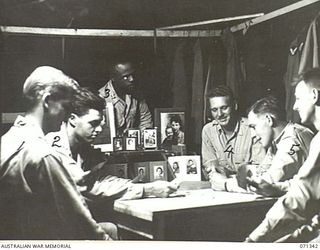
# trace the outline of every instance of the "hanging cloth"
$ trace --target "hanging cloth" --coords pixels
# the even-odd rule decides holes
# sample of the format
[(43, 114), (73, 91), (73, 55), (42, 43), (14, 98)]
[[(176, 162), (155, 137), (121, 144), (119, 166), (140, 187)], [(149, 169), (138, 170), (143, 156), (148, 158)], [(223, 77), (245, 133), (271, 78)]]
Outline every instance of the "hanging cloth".
[(319, 43), (317, 31), (317, 17), (310, 25), (308, 30), (307, 35), (301, 57), (299, 67), (299, 74), (308, 69), (315, 67), (319, 67), (319, 58), (318, 43)]
[(204, 90), (203, 59), (200, 41), (198, 38), (193, 48), (194, 58), (193, 68), (192, 85), (192, 97), (191, 102), (192, 100), (191, 111), (191, 134), (195, 136), (192, 139), (193, 143), (200, 146), (201, 140), (201, 132), (203, 125), (203, 121), (202, 116), (203, 118), (204, 98), (203, 99)]
[(299, 115), (293, 110), (293, 106), (295, 101), (294, 92), (295, 88), (294, 83), (298, 75), (307, 70), (314, 67), (319, 67), (319, 53), (318, 46), (319, 42), (318, 27), (317, 21), (319, 17), (319, 14), (311, 23), (308, 28), (306, 36), (304, 31), (291, 43), (288, 59), (288, 64), (285, 79), (286, 99), (287, 121), (298, 122), (300, 121)]
[(233, 34), (228, 27), (227, 29), (223, 30), (222, 36), (221, 36), (223, 43), (224, 46), (226, 50), (226, 84), (233, 92), (235, 98), (239, 100), (240, 91), (242, 86), (243, 78), (243, 76), (241, 70), (241, 63), (239, 54), (236, 41)]
[(181, 42), (178, 46), (175, 52), (173, 63), (172, 79), (173, 79), (172, 85), (173, 101), (173, 107), (185, 107), (188, 100), (188, 95), (187, 80), (185, 67), (184, 54), (184, 48), (186, 44), (186, 42)]
[(297, 112), (293, 110), (293, 106), (295, 101), (295, 97), (294, 94), (295, 88), (293, 83), (297, 77), (298, 76), (300, 59), (304, 43), (301, 40), (301, 36), (299, 36), (291, 43), (289, 51), (287, 69), (285, 76), (284, 83), (285, 81), (286, 101), (286, 107), (285, 105), (287, 116), (287, 120), (290, 121), (295, 122), (299, 122), (300, 118)]

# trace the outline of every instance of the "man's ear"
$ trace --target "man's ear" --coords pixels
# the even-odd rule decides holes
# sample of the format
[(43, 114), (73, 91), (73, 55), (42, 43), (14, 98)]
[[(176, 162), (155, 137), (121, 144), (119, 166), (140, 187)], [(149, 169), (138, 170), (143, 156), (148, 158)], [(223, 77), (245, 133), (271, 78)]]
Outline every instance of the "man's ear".
[(68, 119), (68, 123), (73, 127), (77, 126), (76, 125), (76, 123), (78, 116), (76, 114), (72, 113), (71, 113)]
[(41, 97), (43, 98), (41, 98), (43, 103), (44, 109), (49, 109), (50, 103), (49, 105), (50, 93), (46, 93)]
[(238, 109), (238, 104), (235, 100), (234, 102), (234, 110), (237, 111)]
[(272, 127), (276, 124), (275, 123), (274, 117), (269, 114), (267, 114), (265, 115), (268, 125), (269, 123), (270, 127)]
[(314, 104), (320, 106), (320, 95), (319, 90), (318, 90), (314, 88), (312, 90), (312, 98), (314, 102)]

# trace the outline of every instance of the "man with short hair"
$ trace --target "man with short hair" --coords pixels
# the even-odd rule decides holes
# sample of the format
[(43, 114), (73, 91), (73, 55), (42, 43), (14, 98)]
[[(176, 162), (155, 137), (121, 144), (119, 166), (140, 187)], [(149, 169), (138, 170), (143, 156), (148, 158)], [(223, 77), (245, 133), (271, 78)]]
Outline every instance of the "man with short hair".
[(151, 196), (166, 197), (171, 193), (175, 191), (177, 187), (175, 185), (165, 181), (159, 181), (143, 184), (134, 184), (131, 180), (119, 178), (114, 176), (108, 172), (108, 168), (104, 166), (107, 160), (105, 156), (100, 151), (93, 149), (91, 144), (102, 130), (103, 120), (104, 99), (96, 95), (84, 88), (80, 88), (73, 102), (73, 108), (68, 119), (59, 132), (51, 133), (47, 135), (47, 139), (52, 147), (62, 154), (68, 157), (64, 159), (70, 163), (65, 165), (72, 166), (68, 169), (79, 185), (84, 187), (83, 193), (85, 197), (100, 198), (113, 196), (114, 198), (131, 199), (146, 197)]
[(67, 76), (61, 71), (49, 66), (44, 66), (36, 69), (26, 80), (23, 87), (23, 95), (26, 100), (27, 111), (25, 117), (19, 116), (8, 132), (1, 137), (0, 194), (0, 210), (1, 218), (0, 239), (22, 239), (26, 240), (45, 239), (57, 240), (66, 239), (106, 239), (110, 237), (105, 233), (101, 226), (94, 221), (81, 195), (78, 191), (72, 178), (62, 163), (61, 159), (45, 140), (45, 134), (59, 129), (62, 122), (68, 116), (71, 109), (71, 103), (76, 91), (76, 82)]
[[(251, 135), (247, 119), (239, 116), (237, 112), (237, 104), (233, 96), (231, 89), (226, 86), (220, 85), (213, 89), (212, 93), (208, 94), (208, 100), (213, 121), (204, 125), (202, 132), (202, 163), (205, 171), (208, 175), (213, 189), (218, 190), (247, 192), (241, 188), (237, 186), (237, 181), (234, 175), (237, 173), (238, 169), (241, 164), (251, 162), (258, 163), (263, 159), (265, 152), (260, 143)], [(237, 190), (231, 190), (231, 187), (237, 187)]]
[[(320, 154), (320, 134), (318, 132), (312, 140), (310, 146), (309, 155), (297, 174), (290, 183), (290, 186), (287, 193), (279, 199), (269, 211), (263, 221), (249, 236), (246, 240), (248, 242), (272, 242), (283, 238), (285, 235), (286, 240), (300, 242), (307, 242), (318, 235), (319, 223), (319, 216), (313, 217), (319, 215), (320, 209), (320, 175), (319, 166), (320, 162), (319, 158)], [(320, 95), (320, 69), (316, 68), (308, 71), (301, 75), (295, 90), (295, 94), (296, 100), (294, 106), (294, 110), (298, 111), (302, 123), (312, 125), (319, 131), (320, 130), (320, 107), (319, 103)], [(289, 237), (286, 235), (292, 235)]]
[[(256, 188), (250, 188), (257, 193), (266, 196), (280, 196), (287, 192), (290, 181), (299, 170), (308, 155), (310, 143), (314, 135), (312, 131), (304, 126), (286, 121), (286, 113), (278, 99), (272, 96), (268, 96), (257, 101), (250, 107), (248, 114), (249, 127), (252, 129), (252, 134), (256, 136), (267, 151), (265, 158), (258, 166), (253, 167), (249, 183)], [(245, 165), (239, 168), (239, 175), (243, 172), (243, 179), (247, 178), (247, 170)], [(266, 188), (267, 184), (273, 184), (272, 187)]]
[(99, 91), (99, 95), (104, 98), (106, 102), (111, 102), (114, 107), (116, 124), (117, 136), (121, 136), (125, 134), (129, 128), (138, 128), (142, 131), (147, 128), (153, 127), (152, 117), (146, 102), (141, 96), (141, 94), (134, 80), (134, 73), (135, 71), (132, 63), (126, 60), (122, 60), (112, 65), (110, 73), (111, 79)]

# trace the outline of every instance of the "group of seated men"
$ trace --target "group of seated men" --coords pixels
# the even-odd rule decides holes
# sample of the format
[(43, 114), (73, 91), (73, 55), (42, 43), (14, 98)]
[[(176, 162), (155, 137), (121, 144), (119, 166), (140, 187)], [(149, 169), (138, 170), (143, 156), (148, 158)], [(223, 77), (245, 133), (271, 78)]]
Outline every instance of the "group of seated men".
[[(247, 238), (246, 242), (308, 242), (318, 236), (319, 222), (318, 214), (320, 210), (318, 188), (320, 181), (317, 169), (320, 165), (319, 158), (320, 154), (317, 143), (318, 134), (314, 136), (313, 131), (302, 125), (286, 121), (286, 113), (279, 100), (271, 95), (256, 101), (248, 110), (248, 118), (240, 117), (237, 112), (237, 104), (230, 89), (225, 86), (218, 86), (207, 96), (213, 121), (205, 125), (202, 131), (202, 159), (203, 169), (214, 190), (220, 190), (232, 192), (250, 192), (266, 196), (281, 197), (270, 210), (263, 221)], [(301, 74), (296, 84), (295, 95), (296, 100), (293, 109), (299, 113), (302, 123), (317, 131), (320, 129), (320, 68), (315, 68)]]
[[(177, 190), (178, 186), (176, 182), (157, 181), (150, 183), (140, 184), (110, 175), (103, 166), (107, 160), (105, 155), (93, 149), (91, 145), (94, 140), (104, 128), (104, 119), (103, 112), (107, 102), (112, 102), (115, 110), (117, 135), (125, 134), (129, 127), (138, 127), (142, 130), (153, 126), (151, 115), (145, 100), (139, 96), (134, 86), (133, 66), (127, 62), (114, 64), (111, 73), (112, 79), (96, 95), (59, 70), (48, 66), (39, 67), (32, 72), (23, 85), (23, 94), (27, 110), (25, 116), (19, 116), (12, 127), (1, 139), (0, 192), (0, 212), (1, 216), (0, 239), (118, 239), (116, 226), (111, 223), (97, 223), (89, 209), (91, 203), (104, 198), (136, 199), (149, 196), (166, 197)], [(218, 86), (207, 96), (213, 121), (205, 125), (202, 131), (202, 165), (213, 189), (234, 192), (254, 192), (267, 196), (282, 196), (268, 213), (262, 224), (247, 237), (246, 242), (273, 241), (281, 239), (288, 241), (310, 240), (316, 237), (318, 228), (319, 197), (317, 189), (320, 178), (317, 168), (318, 161), (317, 136), (308, 128), (295, 123), (287, 122), (285, 112), (276, 98), (269, 96), (256, 101), (249, 109), (248, 118), (240, 117), (237, 112), (237, 104), (230, 89), (225, 86)], [(320, 69), (312, 69), (301, 76), (296, 87), (296, 100), (294, 108), (300, 114), (302, 124), (312, 125), (316, 130), (320, 129), (320, 109), (319, 105)], [(249, 164), (252, 168), (248, 172)]]

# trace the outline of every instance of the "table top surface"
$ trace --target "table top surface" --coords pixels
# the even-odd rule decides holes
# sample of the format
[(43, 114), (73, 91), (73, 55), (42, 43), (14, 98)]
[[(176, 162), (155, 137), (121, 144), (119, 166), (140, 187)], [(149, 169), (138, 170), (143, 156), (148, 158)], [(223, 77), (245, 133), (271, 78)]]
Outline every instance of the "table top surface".
[(114, 206), (115, 211), (150, 221), (152, 221), (155, 213), (180, 210), (185, 209), (199, 208), (216, 206), (225, 206), (233, 204), (240, 204), (262, 202), (270, 200), (275, 200), (275, 198), (263, 198), (255, 194), (234, 193), (219, 191), (214, 191), (208, 188), (203, 189), (193, 190), (179, 190), (168, 198), (152, 198), (150, 197), (145, 199), (131, 200), (119, 200), (115, 201)]

